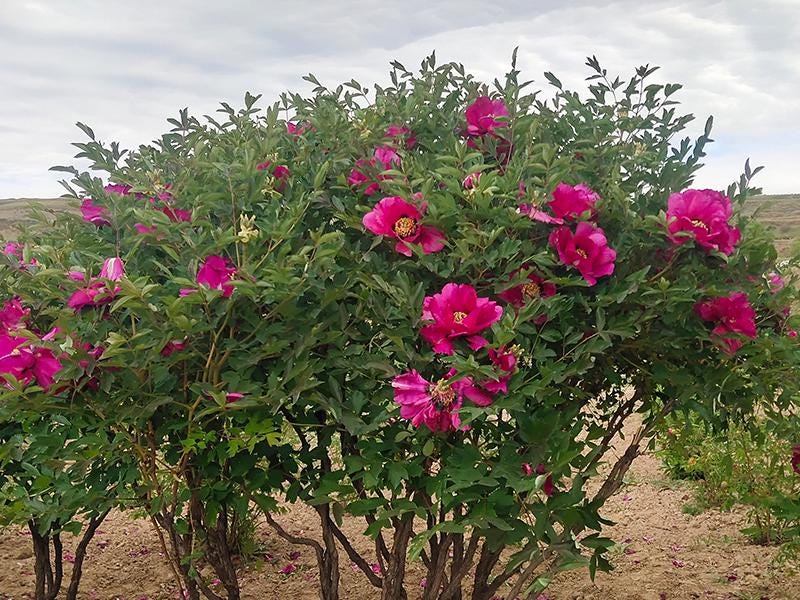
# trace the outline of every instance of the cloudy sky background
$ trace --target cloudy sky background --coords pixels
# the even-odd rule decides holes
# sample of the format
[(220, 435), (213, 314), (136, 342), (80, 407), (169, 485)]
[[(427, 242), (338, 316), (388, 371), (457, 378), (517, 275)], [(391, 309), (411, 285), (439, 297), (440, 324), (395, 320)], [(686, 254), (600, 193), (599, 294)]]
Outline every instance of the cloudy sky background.
[(238, 107), (246, 89), (273, 101), (282, 90), (308, 90), (300, 76), (312, 71), (323, 83), (331, 85), (354, 78), (364, 83), (387, 82), (388, 61), (397, 59), (411, 69), (435, 48), (439, 62), (455, 60), (486, 81), (506, 73), (513, 47), (519, 45), (518, 68), (544, 88), (543, 71), (552, 71), (571, 88), (585, 90), (585, 56), (595, 54), (610, 72), (628, 76), (638, 64), (660, 64), (659, 81), (684, 83), (683, 108), (699, 117), (692, 132), (696, 135), (709, 113), (715, 116), (714, 140), (697, 184), (720, 189), (738, 177), (746, 158), (767, 168), (755, 180), (768, 193), (800, 193), (800, 0), (717, 1), (599, 0), (527, 0), (499, 2), (480, 0), (236, 0), (216, 1), (162, 0), (0, 0), (0, 197), (57, 197), (61, 174), (46, 171), (53, 164), (71, 164), (75, 150), (69, 143), (82, 138), (74, 123), (79, 120), (91, 125), (100, 139), (120, 141), (125, 148), (149, 141), (168, 128), (164, 120), (186, 105), (193, 114), (211, 114), (222, 99)]

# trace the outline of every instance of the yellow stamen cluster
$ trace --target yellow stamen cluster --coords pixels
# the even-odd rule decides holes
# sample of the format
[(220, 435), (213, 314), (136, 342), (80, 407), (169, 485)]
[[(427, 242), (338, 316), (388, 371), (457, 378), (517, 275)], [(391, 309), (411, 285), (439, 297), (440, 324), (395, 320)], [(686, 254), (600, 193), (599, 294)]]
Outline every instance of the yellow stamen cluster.
[(455, 323), (460, 323), (467, 317), (466, 313), (459, 311), (457, 311), (453, 313), (453, 319)]
[(586, 259), (589, 257), (588, 256), (585, 250), (578, 248), (580, 249), (576, 249), (576, 253), (581, 257), (584, 259)]
[(707, 224), (700, 220), (696, 219), (691, 221), (692, 225), (698, 228), (702, 229), (707, 232), (709, 231), (709, 228)]
[(392, 227), (393, 231), (401, 238), (407, 238), (416, 234), (418, 229), (417, 221), (413, 218), (404, 216), (399, 218)]
[(524, 296), (532, 299), (536, 299), (540, 296), (541, 292), (540, 286), (534, 282), (528, 282), (522, 286), (522, 291)]
[(429, 393), (438, 409), (448, 408), (453, 404), (456, 394), (452, 387), (446, 383), (447, 379), (440, 379), (435, 386), (431, 386)]

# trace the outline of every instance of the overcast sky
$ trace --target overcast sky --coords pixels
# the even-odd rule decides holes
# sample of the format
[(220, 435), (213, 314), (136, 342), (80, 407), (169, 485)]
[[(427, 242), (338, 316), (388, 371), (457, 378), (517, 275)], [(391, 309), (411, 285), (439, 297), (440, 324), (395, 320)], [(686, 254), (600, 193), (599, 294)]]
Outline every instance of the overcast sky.
[(610, 72), (628, 75), (638, 64), (661, 64), (660, 80), (685, 84), (679, 98), (698, 118), (698, 129), (709, 113), (715, 116), (714, 138), (699, 185), (721, 189), (737, 177), (747, 156), (753, 165), (767, 166), (755, 181), (768, 193), (800, 192), (800, 0), (693, 1), (623, 0), (524, 0), (507, 2), (479, 0), (193, 0), (0, 0), (0, 197), (54, 197), (62, 192), (50, 165), (71, 163), (74, 150), (69, 144), (82, 138), (74, 123), (79, 120), (91, 125), (101, 140), (120, 140), (126, 148), (151, 140), (167, 128), (165, 119), (187, 105), (194, 114), (210, 113), (222, 99), (239, 107), (245, 90), (261, 93), (271, 102), (284, 89), (309, 89), (299, 76), (312, 71), (326, 85), (355, 78), (363, 83), (387, 82), (388, 61), (396, 59), (414, 68), (434, 48), (440, 61), (458, 61), (486, 81), (506, 73), (513, 47), (519, 45), (518, 68), (544, 88), (542, 71), (551, 71), (572, 88), (585, 89), (584, 57), (595, 54)]

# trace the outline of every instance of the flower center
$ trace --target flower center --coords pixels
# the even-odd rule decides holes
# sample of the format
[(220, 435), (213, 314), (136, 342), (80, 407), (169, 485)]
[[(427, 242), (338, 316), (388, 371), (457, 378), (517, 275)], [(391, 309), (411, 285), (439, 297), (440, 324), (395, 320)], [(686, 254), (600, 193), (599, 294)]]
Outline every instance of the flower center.
[(539, 297), (541, 292), (540, 287), (537, 283), (530, 282), (523, 285), (522, 288), (523, 295), (529, 298), (534, 299)]
[(467, 317), (466, 313), (459, 311), (457, 311), (453, 313), (453, 319), (455, 323), (459, 323), (459, 324)]
[(589, 257), (588, 256), (585, 250), (578, 248), (577, 250), (576, 248), (576, 252), (582, 259), (586, 259)]
[(692, 225), (697, 228), (702, 229), (708, 233), (709, 229), (708, 225), (704, 222), (700, 220), (696, 219), (695, 219), (691, 221)]
[(440, 379), (435, 386), (431, 386), (429, 393), (437, 409), (442, 410), (450, 407), (453, 403), (455, 399), (455, 392), (452, 387), (446, 383), (446, 379)]
[(416, 234), (418, 229), (417, 221), (413, 218), (404, 216), (399, 218), (394, 224), (392, 228), (396, 235), (401, 238), (405, 238), (410, 237)]

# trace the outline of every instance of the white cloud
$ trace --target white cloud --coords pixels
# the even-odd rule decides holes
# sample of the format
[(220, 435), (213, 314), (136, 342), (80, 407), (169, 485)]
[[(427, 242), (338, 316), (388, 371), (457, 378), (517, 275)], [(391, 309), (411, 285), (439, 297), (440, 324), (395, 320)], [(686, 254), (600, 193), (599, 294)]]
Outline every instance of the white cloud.
[(698, 115), (698, 129), (708, 113), (715, 116), (715, 139), (698, 184), (721, 188), (738, 176), (746, 157), (767, 167), (757, 182), (772, 193), (800, 191), (800, 176), (793, 163), (800, 150), (800, 7), (794, 0), (710, 2), (556, 1), (489, 3), (476, 0), (373, 2), (353, 0), (235, 1), (223, 3), (151, 0), (128, 3), (95, 0), (0, 2), (0, 56), (15, 57), (0, 64), (0, 196), (51, 196), (60, 193), (56, 174), (46, 172), (49, 165), (71, 163), (70, 141), (79, 137), (74, 121), (88, 122), (103, 139), (118, 139), (127, 147), (153, 138), (165, 129), (165, 119), (187, 104), (194, 113), (211, 113), (220, 99), (238, 104), (246, 89), (274, 98), (281, 90), (305, 87), (299, 76), (312, 71), (329, 84), (354, 77), (365, 82), (384, 81), (389, 60), (396, 58), (412, 68), (434, 48), (441, 61), (457, 60), (481, 78), (490, 79), (505, 73), (513, 46), (520, 46), (518, 63), (526, 77), (542, 82), (541, 72), (553, 71), (571, 88), (584, 88), (584, 57), (595, 53), (611, 73), (629, 74), (637, 64), (661, 64), (660, 80), (682, 82), (684, 109)]

